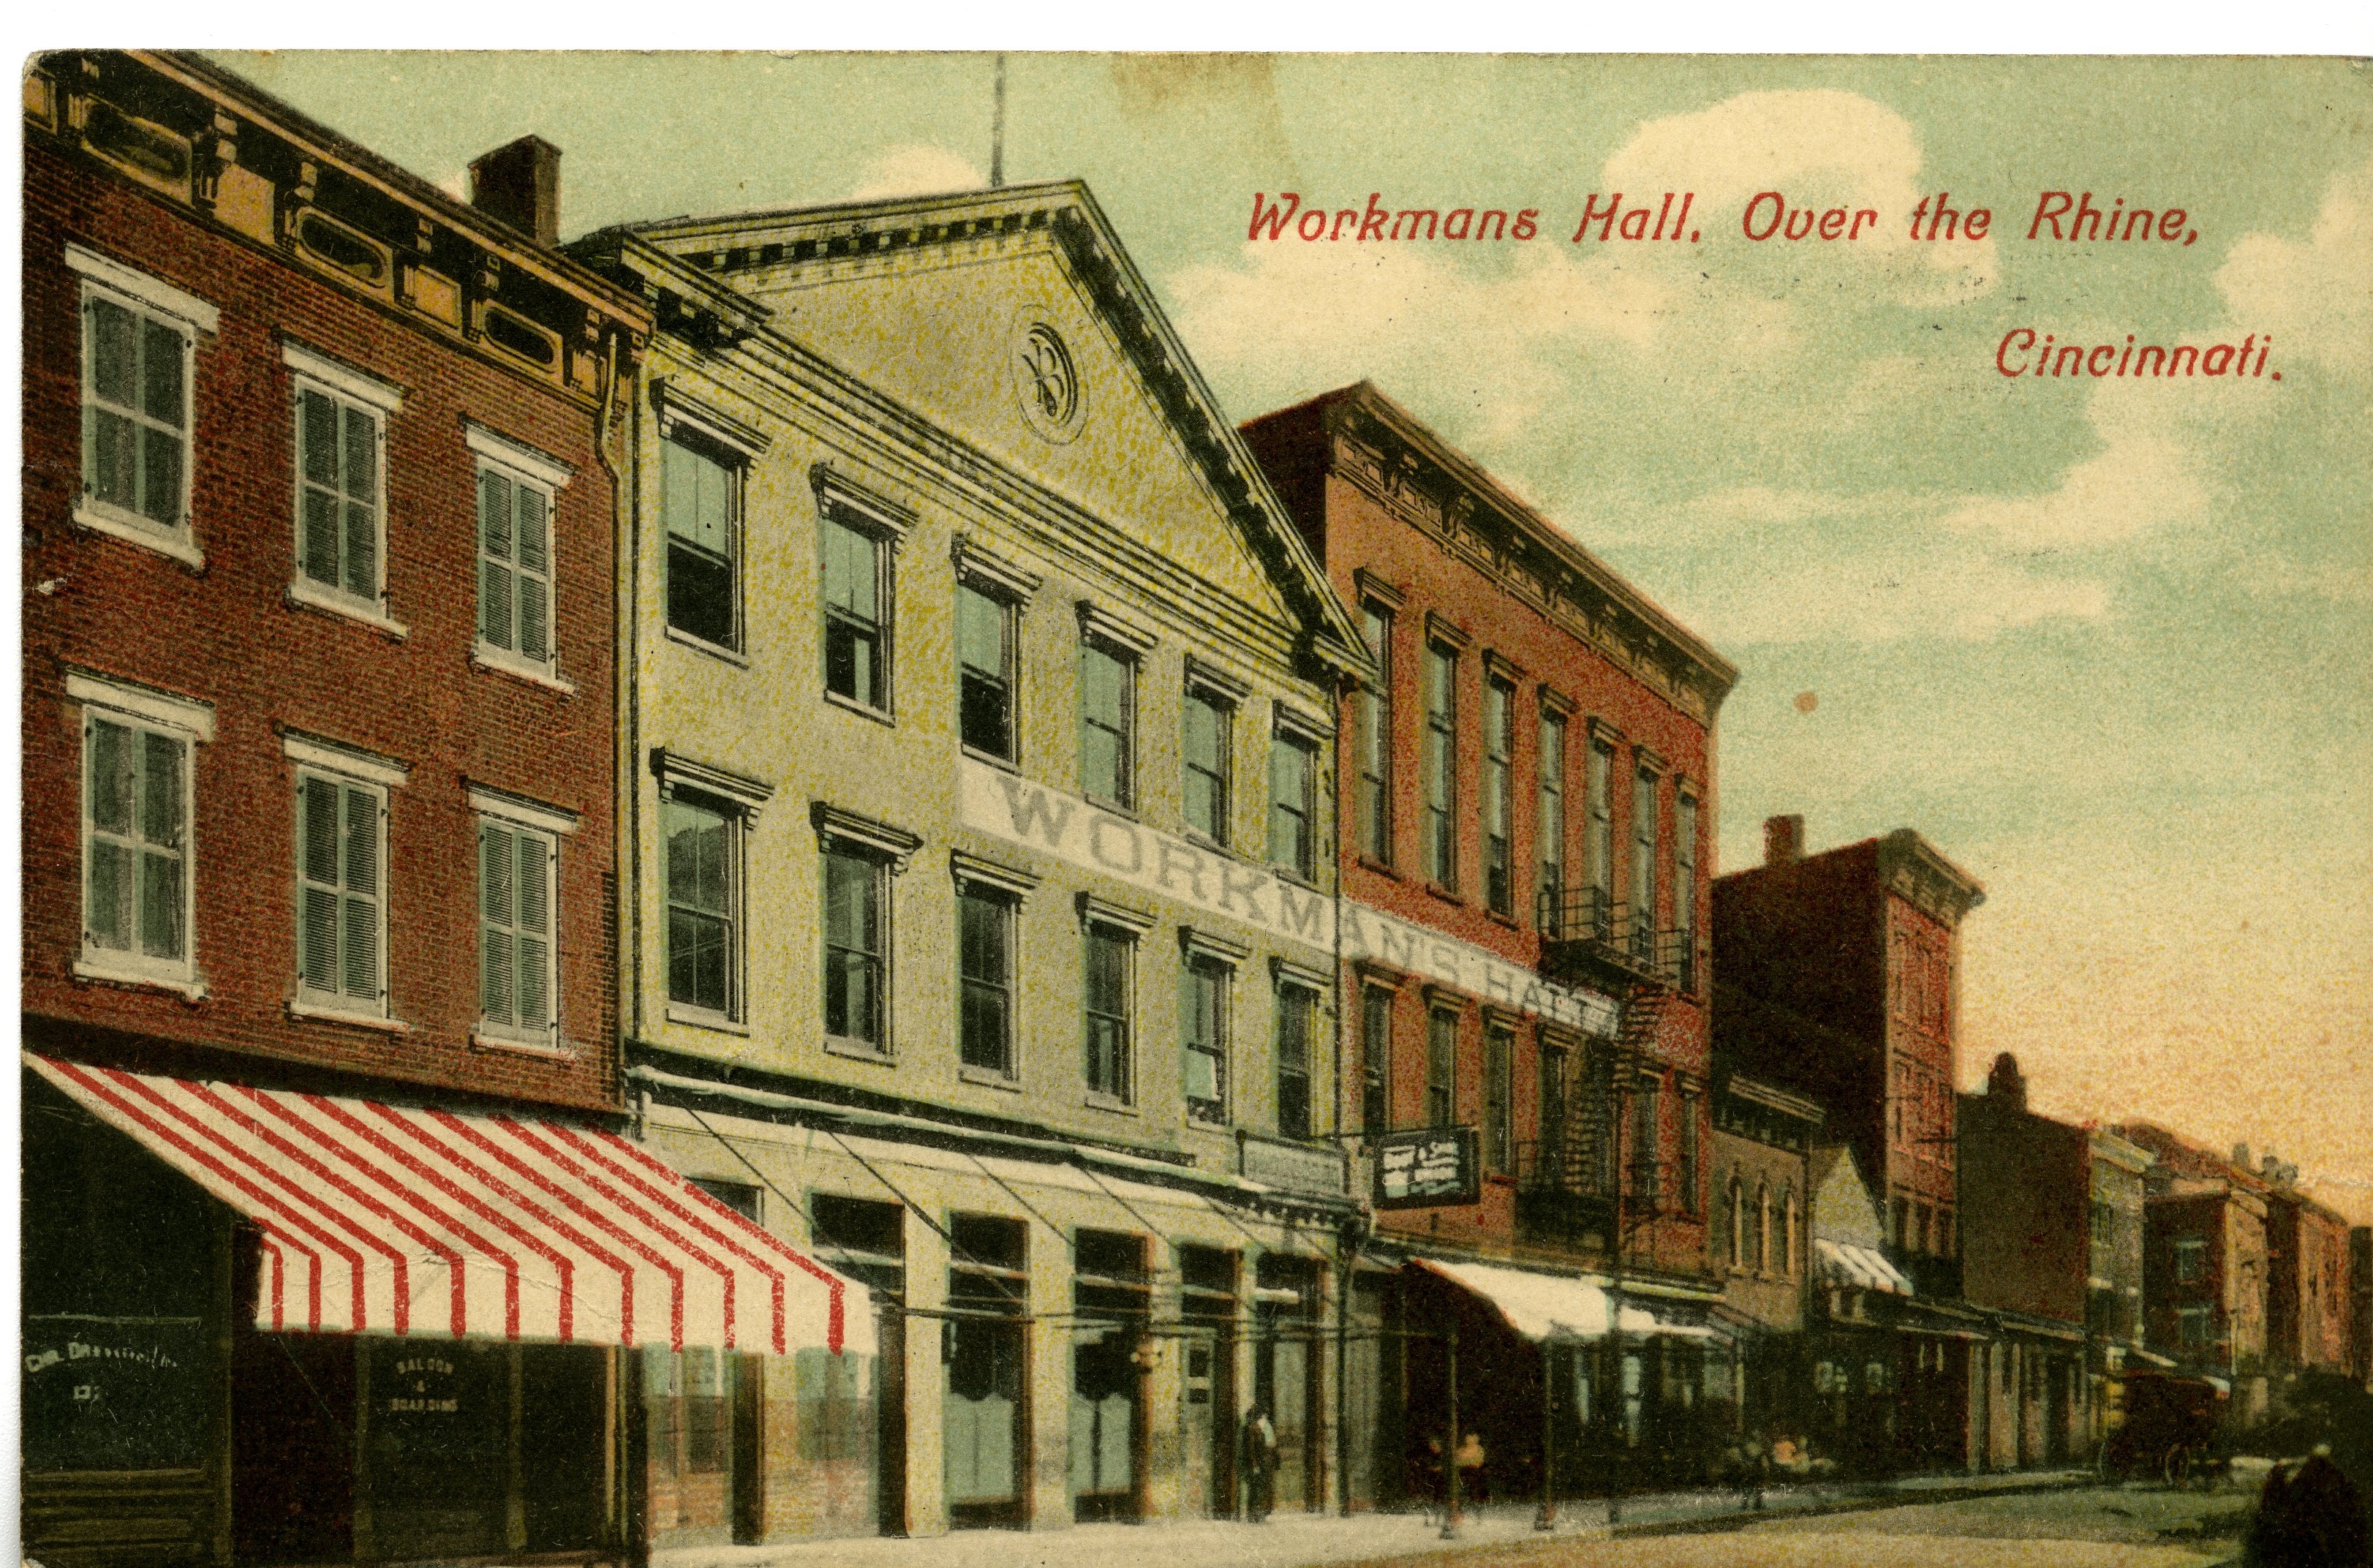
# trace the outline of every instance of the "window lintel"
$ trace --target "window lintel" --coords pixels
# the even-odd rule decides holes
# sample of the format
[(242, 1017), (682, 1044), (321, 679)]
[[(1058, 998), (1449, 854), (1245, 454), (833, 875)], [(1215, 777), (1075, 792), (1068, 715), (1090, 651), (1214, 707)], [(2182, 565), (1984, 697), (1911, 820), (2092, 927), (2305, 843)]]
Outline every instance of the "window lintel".
[(1044, 879), (1038, 874), (973, 854), (959, 848), (952, 848), (950, 853), (951, 873), (958, 884), (976, 884), (1018, 899), (1035, 891)]
[(1156, 922), (1151, 914), (1105, 899), (1082, 891), (1077, 895), (1078, 916), (1082, 926), (1099, 925), (1125, 932), (1133, 940), (1151, 930)]
[(466, 448), (491, 465), (507, 470), (555, 491), (567, 486), (576, 471), (573, 466), (533, 448), (466, 418), (462, 422)]
[(350, 744), (279, 725), (283, 754), (291, 761), (389, 788), (400, 787), (407, 781), (411, 765)]
[(209, 336), (217, 335), (219, 311), (214, 304), (138, 269), (80, 244), (69, 242), (64, 247), (64, 263), (70, 270), (88, 280), (112, 289)]
[(178, 731), (203, 743), (214, 739), (215, 719), (213, 705), (113, 677), (67, 667), (64, 681), (67, 697), (79, 704), (107, 708), (150, 723)]
[(328, 355), (313, 349), (284, 335), (281, 340), (282, 359), (285, 366), (298, 376), (386, 415), (399, 412), (404, 394), (403, 389)]
[(1309, 991), (1315, 1000), (1324, 996), (1331, 986), (1330, 977), (1325, 970), (1297, 962), (1284, 956), (1272, 954), (1268, 960), (1273, 980), (1277, 985)]
[(699, 763), (662, 746), (651, 750), (651, 769), (666, 787), (683, 785), (719, 798), (739, 808), (745, 816), (754, 819), (775, 792), (772, 785), (707, 764)]
[(988, 549), (970, 536), (958, 532), (952, 540), (951, 556), (958, 579), (1017, 608), (1024, 607), (1043, 584), (1042, 575)]
[(1133, 657), (1141, 658), (1151, 651), (1158, 640), (1154, 633), (1120, 617), (1083, 598), (1077, 602), (1076, 610), (1082, 638), (1109, 644)]
[(810, 467), (810, 481), (817, 497), (819, 509), (852, 526), (871, 532), (894, 545), (901, 544), (917, 519), (912, 510), (856, 482), (828, 462), (819, 461)]
[(819, 800), (811, 803), (811, 819), (822, 848), (830, 848), (836, 840), (888, 860), (894, 871), (903, 873), (924, 841), (918, 835), (887, 823)]
[(1182, 951), (1188, 958), (1205, 958), (1224, 964), (1233, 969), (1243, 965), (1251, 955), (1251, 946), (1220, 935), (1210, 929), (1182, 924), (1178, 930)]
[(678, 425), (685, 426), (745, 460), (766, 451), (772, 439), (760, 428), (726, 414), (708, 403), (688, 396), (675, 380), (662, 377), (654, 379), (651, 391), (652, 404), (660, 416), (661, 435), (672, 435)]
[(581, 818), (579, 813), (540, 802), (504, 790), (463, 778), (468, 805), (475, 813), (549, 833), (565, 836), (576, 833)]

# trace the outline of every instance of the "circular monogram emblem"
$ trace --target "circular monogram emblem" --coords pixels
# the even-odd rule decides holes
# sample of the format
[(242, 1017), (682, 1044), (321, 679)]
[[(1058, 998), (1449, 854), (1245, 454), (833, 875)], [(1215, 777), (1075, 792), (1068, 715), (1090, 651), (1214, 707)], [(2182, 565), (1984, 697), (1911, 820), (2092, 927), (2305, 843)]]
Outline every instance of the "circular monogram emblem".
[(1077, 435), (1082, 422), (1084, 395), (1073, 357), (1060, 333), (1035, 310), (1025, 312), (1016, 323), (1010, 350), (1013, 385), (1025, 419), (1037, 433), (1050, 441), (1068, 442)]

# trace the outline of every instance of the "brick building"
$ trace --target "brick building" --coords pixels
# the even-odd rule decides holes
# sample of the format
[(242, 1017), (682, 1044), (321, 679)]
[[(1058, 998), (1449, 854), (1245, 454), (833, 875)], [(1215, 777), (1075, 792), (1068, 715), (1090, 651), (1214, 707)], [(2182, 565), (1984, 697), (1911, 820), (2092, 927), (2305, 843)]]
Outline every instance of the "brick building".
[(2344, 1374), (2348, 1364), (2348, 1308), (2351, 1270), (2346, 1218), (2298, 1188), (2297, 1167), (2262, 1153), (2260, 1173), (2266, 1184), (2268, 1268), (2268, 1354), (2271, 1364), (2288, 1371)]
[(1810, 1240), (1812, 1163), (1824, 1119), (1820, 1106), (1802, 1097), (1729, 1071), (1717, 1060), (1714, 1076), (1710, 1248), (1724, 1279), (1723, 1319), (1739, 1344), (1738, 1409), (1746, 1430), (1766, 1435), (1806, 1431), (1809, 1415), (1805, 1396), (1812, 1383), (1806, 1347), (1806, 1312), (1818, 1254)]
[[(1472, 1128), (1480, 1167), (1471, 1202), (1383, 1208), (1374, 1260), (1413, 1260), (1393, 1299), (1407, 1322), (1458, 1322), (1463, 1340), (1495, 1368), (1490, 1386), (1463, 1393), (1460, 1410), (1495, 1458), (1494, 1485), (1537, 1490), (1546, 1399), (1572, 1484), (1600, 1485), (1613, 1453), (1645, 1469), (1692, 1468), (1733, 1394), (1729, 1347), (1705, 1325), (1721, 1280), (1706, 1260), (1710, 1075), (1706, 905), (1714, 841), (1712, 725), (1736, 670), (1642, 592), (1374, 386), (1363, 382), (1247, 422), (1244, 434), (1343, 600), (1354, 608), (1380, 673), (1345, 700), (1338, 731), (1347, 1071), (1365, 1155), (1425, 1134)], [(1390, 1478), (1439, 1431), (1444, 1395), (1440, 1345), (1412, 1337), (1402, 1365), (1385, 1371), (1378, 1473)], [(1500, 1297), (1546, 1288), (1573, 1297), (1559, 1331)], [(1572, 1326), (1611, 1321), (1620, 1350)], [(1611, 1287), (1622, 1310), (1590, 1305)]]
[(1727, 1066), (1813, 1100), (1824, 1112), (1826, 1134), (1850, 1149), (1883, 1217), (1886, 1261), (1910, 1288), (1911, 1304), (1886, 1302), (1893, 1335), (1886, 1358), (1863, 1356), (1859, 1374), (1901, 1412), (1888, 1462), (1958, 1469), (1974, 1460), (1972, 1415), (1985, 1364), (1970, 1353), (1986, 1337), (1982, 1318), (1962, 1305), (1955, 1124), (1955, 1028), (1959, 923), (1984, 897), (1980, 884), (1910, 828), (1806, 856), (1801, 817), (1781, 816), (1766, 822), (1766, 863), (1716, 879), (1713, 891), (1713, 938), (1723, 961), (1713, 1010), (1715, 1052)]
[[(551, 249), (556, 152), (508, 148), (478, 171), (486, 211), (462, 205), (193, 56), (103, 52), (42, 55), (26, 76), (25, 389), (22, 1025), (27, 1061), (25, 1538), (51, 1563), (390, 1560), (520, 1549), (592, 1554), (622, 1529), (616, 1347), (653, 1334), (731, 1343), (736, 1299), (760, 1318), (742, 1264), (691, 1255), (645, 1223), (656, 1213), (781, 1279), (691, 1187), (619, 1143), (612, 924), (614, 494), (604, 433), (649, 312)], [(635, 1277), (625, 1256), (693, 1273), (672, 1311)]]
[(2175, 1360), (2186, 1369), (2223, 1377), (2232, 1385), (2234, 1418), (2246, 1421), (2264, 1412), (2268, 1360), (2268, 1186), (2262, 1176), (2155, 1123), (2137, 1121), (2118, 1126), (2115, 1132), (2155, 1156), (2146, 1185), (2144, 1305), (2146, 1340), (2153, 1351)]

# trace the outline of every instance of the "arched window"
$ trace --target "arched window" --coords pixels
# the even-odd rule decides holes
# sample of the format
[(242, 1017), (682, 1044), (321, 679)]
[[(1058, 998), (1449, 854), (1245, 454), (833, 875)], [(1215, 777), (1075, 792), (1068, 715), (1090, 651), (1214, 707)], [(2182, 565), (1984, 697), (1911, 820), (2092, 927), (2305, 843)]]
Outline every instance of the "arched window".
[(1783, 1187), (1782, 1202), (1783, 1215), (1783, 1272), (1790, 1279), (1795, 1278), (1798, 1270), (1799, 1234), (1797, 1199), (1791, 1185)]
[(1735, 1170), (1729, 1179), (1727, 1191), (1728, 1202), (1728, 1265), (1735, 1269), (1744, 1267), (1746, 1255), (1745, 1224), (1746, 1209), (1743, 1187), (1739, 1176)]
[(1759, 1182), (1756, 1197), (1755, 1269), (1758, 1273), (1769, 1273), (1771, 1267), (1771, 1226), (1772, 1214), (1771, 1195), (1767, 1185)]

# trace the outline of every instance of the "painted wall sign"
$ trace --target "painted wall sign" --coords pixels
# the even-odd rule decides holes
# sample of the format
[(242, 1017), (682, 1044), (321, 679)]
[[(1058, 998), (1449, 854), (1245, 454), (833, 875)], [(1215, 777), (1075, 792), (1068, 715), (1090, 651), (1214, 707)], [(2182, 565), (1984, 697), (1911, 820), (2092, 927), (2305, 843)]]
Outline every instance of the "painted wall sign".
[[(1335, 951), (1337, 901), (1265, 866), (1224, 854), (1105, 810), (1085, 800), (967, 758), (961, 762), (960, 815), (965, 826), (1263, 932), (1323, 956)], [(1372, 961), (1502, 1006), (1603, 1037), (1613, 1037), (1619, 1023), (1619, 1004), (1605, 995), (1553, 983), (1520, 965), (1364, 905), (1342, 904), (1341, 954), (1346, 961)]]

